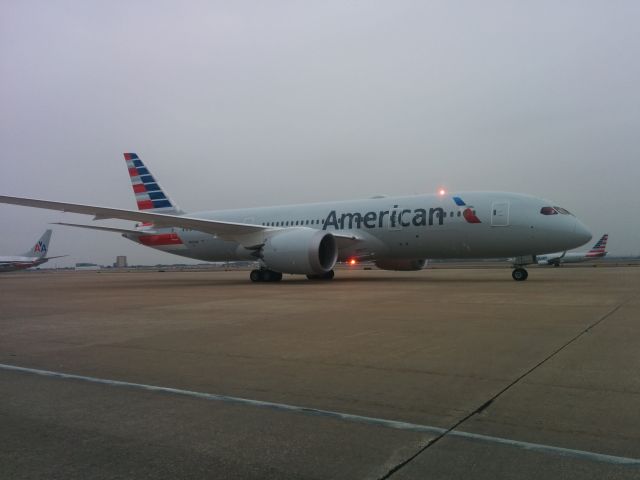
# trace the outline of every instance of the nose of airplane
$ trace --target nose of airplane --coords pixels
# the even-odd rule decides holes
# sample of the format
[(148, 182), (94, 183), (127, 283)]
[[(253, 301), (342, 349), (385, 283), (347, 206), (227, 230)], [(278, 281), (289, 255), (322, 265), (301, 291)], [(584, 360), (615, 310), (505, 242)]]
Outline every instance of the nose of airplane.
[(576, 218), (573, 235), (577, 244), (578, 242), (580, 246), (585, 243), (591, 240), (592, 234), (587, 227), (583, 224)]

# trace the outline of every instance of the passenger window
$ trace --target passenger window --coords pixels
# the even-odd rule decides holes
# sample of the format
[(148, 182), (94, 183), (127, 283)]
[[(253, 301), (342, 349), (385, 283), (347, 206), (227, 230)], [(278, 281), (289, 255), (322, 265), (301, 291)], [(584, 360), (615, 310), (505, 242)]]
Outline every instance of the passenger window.
[(552, 207), (546, 206), (548, 207), (542, 207), (540, 211), (541, 214), (546, 215), (556, 215), (559, 213)]
[(457, 213), (458, 218), (459, 217), (461, 216), (461, 212), (459, 210)]

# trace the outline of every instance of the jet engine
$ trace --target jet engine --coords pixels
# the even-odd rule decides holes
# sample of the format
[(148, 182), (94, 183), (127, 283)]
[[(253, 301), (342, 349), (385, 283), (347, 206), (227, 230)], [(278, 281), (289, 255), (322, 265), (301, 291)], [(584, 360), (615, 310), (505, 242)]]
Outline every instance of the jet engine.
[(267, 239), (261, 250), (261, 257), (268, 269), (278, 272), (296, 274), (319, 275), (326, 273), (332, 270), (337, 260), (338, 252), (334, 236), (329, 233), (308, 228), (289, 229), (275, 233)]
[(415, 271), (423, 269), (427, 263), (427, 259), (382, 259), (376, 261), (375, 264), (378, 268), (385, 270), (406, 271)]

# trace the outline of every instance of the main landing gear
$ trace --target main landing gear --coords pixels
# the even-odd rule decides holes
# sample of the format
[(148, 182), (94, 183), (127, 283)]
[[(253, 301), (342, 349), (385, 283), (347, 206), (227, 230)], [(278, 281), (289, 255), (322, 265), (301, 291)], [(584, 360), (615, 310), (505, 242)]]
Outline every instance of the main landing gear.
[[(263, 268), (259, 269), (255, 269), (250, 272), (250, 280), (253, 282), (278, 282), (282, 280), (283, 275), (282, 273)], [(335, 276), (333, 269), (325, 273), (317, 275), (310, 274), (306, 276), (310, 280), (314, 280), (318, 281), (323, 280), (332, 280)]]
[(517, 267), (516, 269), (515, 267), (512, 273), (512, 278), (516, 281), (523, 281), (527, 279), (528, 278), (528, 274), (527, 270), (521, 267)]
[(252, 282), (279, 282), (282, 278), (282, 273), (266, 269), (255, 269), (257, 270), (252, 270), (250, 274), (250, 278)]
[(322, 274), (316, 275), (310, 274), (306, 276), (310, 280), (331, 280), (333, 279), (335, 274), (333, 270), (328, 271)]

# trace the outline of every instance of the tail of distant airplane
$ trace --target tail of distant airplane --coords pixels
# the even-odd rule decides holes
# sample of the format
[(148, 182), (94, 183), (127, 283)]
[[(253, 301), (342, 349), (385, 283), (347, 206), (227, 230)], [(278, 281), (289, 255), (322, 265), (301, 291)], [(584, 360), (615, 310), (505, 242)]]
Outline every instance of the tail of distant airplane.
[(604, 234), (596, 243), (592, 248), (586, 255), (587, 258), (591, 258), (604, 257), (606, 254), (606, 245), (608, 238), (608, 234)]
[(36, 243), (29, 251), (25, 252), (22, 256), (27, 257), (34, 257), (41, 258), (46, 257), (49, 248), (49, 244), (52, 233), (52, 229), (47, 229), (44, 233)]
[(127, 165), (132, 185), (138, 208), (141, 211), (157, 213), (178, 214), (182, 212), (168, 196), (164, 192), (160, 186), (140, 159), (136, 153), (124, 153), (124, 157)]

